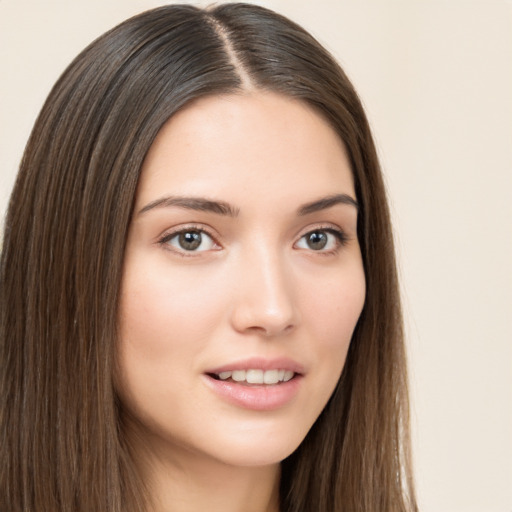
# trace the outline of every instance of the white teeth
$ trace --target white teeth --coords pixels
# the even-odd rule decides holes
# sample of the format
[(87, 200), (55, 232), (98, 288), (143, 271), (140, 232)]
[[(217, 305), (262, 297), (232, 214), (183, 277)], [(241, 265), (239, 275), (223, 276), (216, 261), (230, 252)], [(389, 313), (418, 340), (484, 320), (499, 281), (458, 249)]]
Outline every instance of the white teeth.
[(244, 370), (236, 370), (232, 372), (232, 378), (233, 380), (238, 382), (245, 381), (246, 379), (246, 371)]
[(287, 370), (286, 372), (285, 370), (283, 381), (286, 382), (290, 380), (293, 377), (294, 373), (295, 372)]
[(264, 372), (263, 377), (263, 382), (266, 384), (275, 384), (280, 381), (279, 380), (279, 370), (269, 370)]
[(292, 379), (295, 374), (293, 371), (289, 370), (279, 369), (267, 370), (265, 371), (261, 369), (249, 369), (247, 370), (237, 370), (220, 372), (218, 375), (219, 379), (224, 380), (231, 378), (236, 382), (246, 382), (250, 384), (276, 384), (279, 382), (286, 382)]
[(261, 384), (264, 382), (263, 375), (263, 370), (251, 369), (246, 371), (246, 380), (248, 383), (255, 384)]

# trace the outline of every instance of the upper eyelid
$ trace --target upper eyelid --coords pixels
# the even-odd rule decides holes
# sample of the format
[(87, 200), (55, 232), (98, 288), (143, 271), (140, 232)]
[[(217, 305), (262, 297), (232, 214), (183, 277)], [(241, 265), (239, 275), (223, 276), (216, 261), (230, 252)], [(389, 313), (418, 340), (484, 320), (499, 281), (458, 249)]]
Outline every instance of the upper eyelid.
[(340, 233), (349, 238), (347, 231), (340, 226), (334, 223), (321, 223), (310, 225), (300, 230), (297, 235), (297, 240), (312, 232), (325, 230), (326, 231), (334, 231)]
[(191, 231), (198, 231), (207, 235), (213, 239), (215, 243), (219, 244), (219, 237), (214, 230), (210, 227), (203, 224), (198, 224), (193, 223), (189, 224), (183, 225), (173, 228), (169, 228), (165, 230), (157, 237), (157, 242), (167, 238), (171, 238), (184, 232)]
[(301, 240), (306, 236), (312, 233), (319, 232), (325, 232), (330, 234), (336, 237), (342, 243), (346, 241), (350, 240), (350, 238), (345, 231), (339, 228), (327, 227), (321, 228), (316, 228), (306, 231), (303, 235), (298, 238), (298, 241)]

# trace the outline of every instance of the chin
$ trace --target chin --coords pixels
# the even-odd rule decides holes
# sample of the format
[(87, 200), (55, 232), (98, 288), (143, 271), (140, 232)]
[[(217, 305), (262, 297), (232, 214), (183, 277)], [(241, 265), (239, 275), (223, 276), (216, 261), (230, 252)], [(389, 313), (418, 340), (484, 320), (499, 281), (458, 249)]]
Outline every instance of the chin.
[(217, 442), (214, 457), (223, 460), (223, 462), (229, 465), (243, 467), (265, 466), (279, 464), (296, 450), (305, 438), (307, 431), (299, 431), (284, 427), (276, 431), (271, 431), (264, 429), (256, 430), (244, 430), (236, 434), (231, 435), (224, 439), (224, 442)]

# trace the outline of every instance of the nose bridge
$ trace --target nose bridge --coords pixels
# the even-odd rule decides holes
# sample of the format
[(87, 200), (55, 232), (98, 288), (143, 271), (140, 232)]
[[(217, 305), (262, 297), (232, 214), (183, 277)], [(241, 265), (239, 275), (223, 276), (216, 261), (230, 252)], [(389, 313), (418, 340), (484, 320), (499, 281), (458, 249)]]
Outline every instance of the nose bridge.
[(261, 242), (250, 245), (252, 246), (241, 253), (237, 288), (238, 292), (235, 299), (233, 319), (237, 330), (243, 331), (249, 329), (263, 332), (267, 335), (275, 335), (288, 330), (296, 324), (297, 318), (290, 270), (286, 263), (285, 253), (273, 244)]

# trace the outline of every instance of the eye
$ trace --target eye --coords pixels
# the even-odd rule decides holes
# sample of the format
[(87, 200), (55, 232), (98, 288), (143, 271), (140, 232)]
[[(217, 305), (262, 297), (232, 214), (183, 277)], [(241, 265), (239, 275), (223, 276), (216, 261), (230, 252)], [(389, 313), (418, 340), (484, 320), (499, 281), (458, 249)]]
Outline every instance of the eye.
[(163, 237), (160, 241), (160, 243), (168, 245), (180, 252), (201, 252), (213, 249), (217, 246), (215, 242), (210, 235), (203, 231), (198, 229), (188, 229), (169, 234)]
[(339, 246), (345, 244), (346, 238), (343, 232), (331, 228), (329, 229), (317, 229), (309, 232), (302, 236), (296, 244), (296, 248), (311, 250), (319, 252), (324, 252), (335, 251)]

